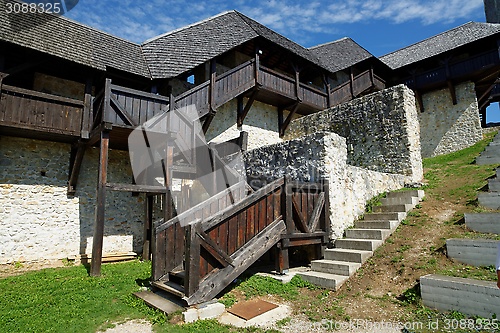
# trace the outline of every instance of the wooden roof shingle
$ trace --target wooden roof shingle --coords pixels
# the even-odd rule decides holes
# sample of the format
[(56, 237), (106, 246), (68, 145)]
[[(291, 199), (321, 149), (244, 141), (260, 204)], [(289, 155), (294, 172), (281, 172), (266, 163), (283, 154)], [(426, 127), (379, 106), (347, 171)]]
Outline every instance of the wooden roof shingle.
[(0, 0), (0, 40), (52, 55), (80, 64), (101, 70), (105, 70), (109, 67), (146, 77), (150, 77), (149, 71), (139, 45), (73, 21), (64, 17), (41, 13), (30, 13), (8, 14), (6, 10), (6, 3), (10, 0)]
[(324, 44), (319, 45), (309, 48), (310, 51), (317, 56), (325, 68), (334, 73), (338, 71), (343, 70), (363, 61), (370, 58), (375, 58), (373, 55), (350, 38), (344, 36), (344, 38)]
[(409, 46), (380, 57), (380, 59), (392, 69), (397, 69), (432, 57), (460, 47), (465, 45), (494, 35), (500, 33), (500, 24), (470, 22)]

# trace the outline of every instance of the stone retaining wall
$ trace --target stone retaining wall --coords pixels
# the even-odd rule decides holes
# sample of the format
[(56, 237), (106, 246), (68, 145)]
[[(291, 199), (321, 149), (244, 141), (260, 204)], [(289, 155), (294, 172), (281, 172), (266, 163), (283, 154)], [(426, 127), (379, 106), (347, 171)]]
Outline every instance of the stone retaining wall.
[(293, 139), (319, 131), (333, 132), (345, 138), (347, 145), (347, 164), (378, 172), (411, 175), (414, 181), (420, 181), (423, 176), (420, 148), (420, 132), (417, 112), (413, 92), (403, 85), (399, 85), (349, 102), (293, 121), (286, 133), (285, 139)]

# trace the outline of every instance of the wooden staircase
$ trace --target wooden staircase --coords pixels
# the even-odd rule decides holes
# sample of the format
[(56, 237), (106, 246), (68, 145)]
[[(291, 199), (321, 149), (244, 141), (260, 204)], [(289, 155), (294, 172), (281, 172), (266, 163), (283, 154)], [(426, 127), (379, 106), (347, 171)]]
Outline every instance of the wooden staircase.
[(345, 231), (345, 237), (335, 241), (334, 248), (325, 250), (324, 259), (312, 261), (310, 271), (302, 272), (298, 273), (303, 279), (310, 282), (332, 290), (336, 290), (356, 272), (362, 265), (367, 260), (372, 256), (374, 252), (396, 229), (402, 220), (406, 217), (406, 213), (413, 208), (423, 198), (424, 194), (421, 190), (412, 190), (414, 191), (394, 192), (388, 193), (387, 198), (381, 199), (382, 206), (375, 207), (374, 213), (369, 214), (365, 214), (363, 219), (355, 222), (354, 227)]
[(245, 182), (238, 183), (185, 212), (167, 221), (161, 220), (154, 225), (152, 286), (183, 299), (189, 305), (203, 303), (214, 298), (235, 279), (268, 251), (274, 248), (277, 270), (283, 271), (288, 268), (288, 250), (289, 246), (308, 245), (316, 245), (320, 254), (328, 240), (328, 199), (325, 194), (328, 188), (327, 183), (302, 183), (281, 178), (261, 188), (251, 191)]

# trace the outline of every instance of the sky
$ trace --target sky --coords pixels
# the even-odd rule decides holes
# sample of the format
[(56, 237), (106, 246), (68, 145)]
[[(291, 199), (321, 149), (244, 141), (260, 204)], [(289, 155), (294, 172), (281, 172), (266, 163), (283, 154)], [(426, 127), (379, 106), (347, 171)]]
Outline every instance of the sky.
[[(236, 10), (261, 23), (305, 47), (309, 47), (333, 41), (348, 36), (376, 56), (381, 56), (463, 24), (470, 21), (485, 22), (483, 0), (286, 0), (236, 0), (232, 1), (212, 0), (196, 0), (192, 1), (172, 0), (80, 0), (77, 5), (65, 15), (71, 19), (133, 42), (140, 43), (159, 35), (199, 21), (229, 10)], [(500, 121), (500, 113), (497, 102), (488, 113), (488, 121)]]
[(183, 1), (179, 0), (152, 0), (148, 1), (134, 0), (81, 0), (66, 16), (74, 20), (137, 43), (143, 42), (150, 38), (207, 18), (228, 10), (237, 10), (276, 31), (288, 38), (306, 47), (322, 44), (345, 37), (350, 37), (374, 55), (380, 56), (470, 21), (485, 22), (483, 0), (299, 0), (236, 0), (232, 1), (208, 0)]

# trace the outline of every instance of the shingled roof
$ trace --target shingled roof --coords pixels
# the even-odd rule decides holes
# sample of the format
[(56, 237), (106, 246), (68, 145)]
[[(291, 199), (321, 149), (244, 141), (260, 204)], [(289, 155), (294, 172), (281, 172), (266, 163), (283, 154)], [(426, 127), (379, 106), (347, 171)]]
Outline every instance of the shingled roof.
[(187, 71), (215, 57), (257, 37), (262, 37), (323, 68), (319, 59), (307, 49), (240, 13), (235, 11), (229, 11), (208, 19), (154, 38), (142, 44), (142, 48), (153, 78), (171, 78)]
[(5, 8), (8, 0), (0, 0), (0, 40), (8, 42), (68, 60), (77, 63), (101, 70), (106, 70), (106, 67), (110, 67), (146, 77), (150, 77), (149, 71), (139, 45), (86, 26), (63, 17), (50, 14), (33, 13), (7, 14)]
[(369, 58), (375, 58), (373, 55), (350, 38), (345, 37), (341, 39), (309, 48), (309, 50), (319, 58), (325, 68), (332, 72), (343, 70)]
[(414, 44), (383, 56), (380, 59), (392, 69), (397, 69), (405, 66), (440, 54), (493, 35), (500, 33), (500, 24), (470, 22)]

